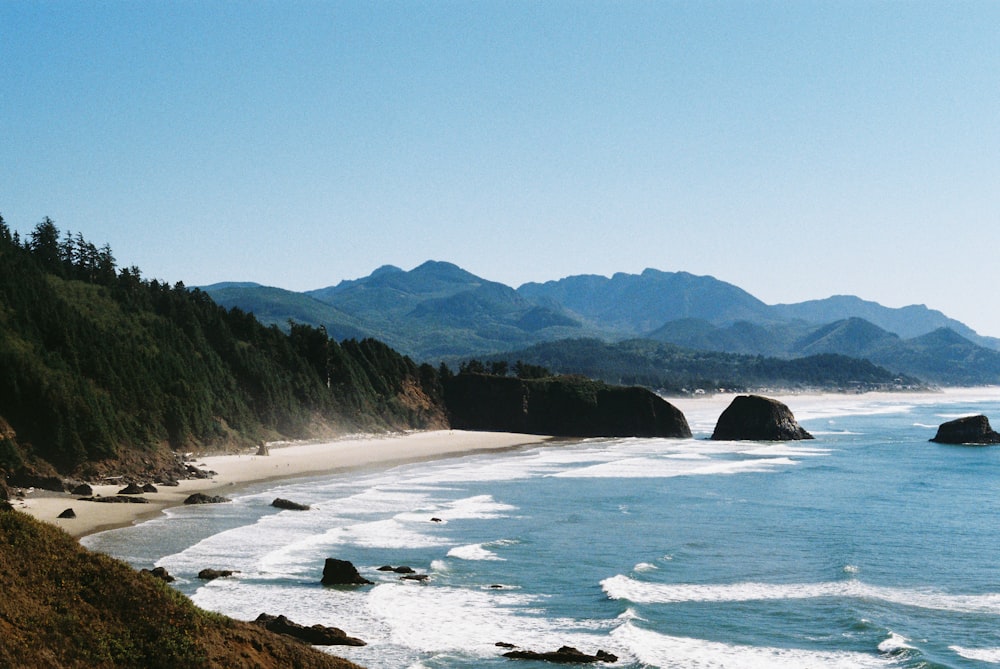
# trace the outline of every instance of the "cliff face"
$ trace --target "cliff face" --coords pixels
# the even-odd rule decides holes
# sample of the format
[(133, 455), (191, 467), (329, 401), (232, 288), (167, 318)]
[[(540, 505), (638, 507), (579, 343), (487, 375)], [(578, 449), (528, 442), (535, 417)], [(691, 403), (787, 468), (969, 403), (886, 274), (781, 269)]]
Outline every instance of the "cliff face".
[(688, 438), (691, 433), (685, 417), (678, 409), (650, 391), (636, 387), (617, 387), (577, 377), (561, 377), (541, 379), (523, 379), (463, 373), (444, 382), (445, 402), (452, 428), (582, 437), (622, 437), (627, 436)]

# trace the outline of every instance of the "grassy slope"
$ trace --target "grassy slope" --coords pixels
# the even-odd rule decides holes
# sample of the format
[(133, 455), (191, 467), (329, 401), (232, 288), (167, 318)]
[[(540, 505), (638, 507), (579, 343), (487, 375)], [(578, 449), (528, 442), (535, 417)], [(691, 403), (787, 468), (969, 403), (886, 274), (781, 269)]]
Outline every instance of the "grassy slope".
[(306, 645), (270, 633), (256, 626), (200, 610), (185, 597), (154, 577), (138, 573), (124, 563), (83, 549), (68, 534), (15, 511), (0, 511), (0, 667), (96, 667), (191, 668), (280, 667), (348, 669), (357, 665), (322, 653)]

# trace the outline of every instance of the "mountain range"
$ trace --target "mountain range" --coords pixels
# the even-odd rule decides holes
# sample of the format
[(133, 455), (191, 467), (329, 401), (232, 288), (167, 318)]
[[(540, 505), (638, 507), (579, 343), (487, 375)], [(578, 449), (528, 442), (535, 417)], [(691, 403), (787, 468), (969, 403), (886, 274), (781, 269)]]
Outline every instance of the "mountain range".
[(287, 329), (289, 321), (324, 327), (333, 339), (373, 337), (418, 360), (432, 362), (521, 351), (538, 344), (589, 338), (612, 344), (635, 339), (674, 344), (691, 350), (788, 358), (832, 354), (867, 360), (895, 372), (940, 384), (1000, 384), (1000, 339), (982, 336), (964, 324), (924, 305), (891, 308), (853, 296), (841, 295), (794, 304), (769, 305), (735, 285), (707, 276), (647, 269), (640, 274), (580, 275), (542, 283), (528, 283), (516, 288), (484, 279), (450, 263), (430, 260), (409, 271), (390, 265), (381, 267), (368, 276), (301, 293), (250, 283), (222, 283), (201, 288), (221, 305), (253, 312), (260, 321)]

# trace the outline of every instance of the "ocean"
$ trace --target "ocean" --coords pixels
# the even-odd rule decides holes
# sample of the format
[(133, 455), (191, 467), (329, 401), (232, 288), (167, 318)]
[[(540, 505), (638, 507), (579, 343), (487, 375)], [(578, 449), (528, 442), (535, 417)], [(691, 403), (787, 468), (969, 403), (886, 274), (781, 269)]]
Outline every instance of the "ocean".
[[(253, 485), (230, 494), (234, 503), (172, 509), (159, 519), (86, 537), (82, 544), (142, 567), (163, 566), (178, 579), (173, 585), (206, 609), (249, 621), (265, 611), (303, 624), (333, 625), (367, 641), (367, 647), (334, 647), (328, 651), (373, 669), (511, 667), (498, 641), (545, 652), (567, 644), (589, 654), (601, 649), (619, 656), (616, 667), (735, 668), (989, 667), (1000, 662), (1000, 447), (957, 447), (929, 442), (940, 422), (980, 412), (1000, 422), (1000, 388), (926, 395), (854, 395), (782, 398), (816, 440), (796, 442), (715, 442), (708, 439), (724, 403), (679, 401), (695, 434), (693, 439), (588, 439), (363, 471)], [(352, 561), (375, 586), (325, 587), (319, 583), (327, 556)], [(430, 577), (424, 582), (400, 580), (398, 573), (377, 571), (380, 565), (406, 565)], [(269, 505), (276, 496), (313, 505), (310, 511), (279, 511)], [(203, 568), (239, 570), (235, 576), (202, 583), (195, 576)], [(526, 669), (547, 664), (520, 661)]]

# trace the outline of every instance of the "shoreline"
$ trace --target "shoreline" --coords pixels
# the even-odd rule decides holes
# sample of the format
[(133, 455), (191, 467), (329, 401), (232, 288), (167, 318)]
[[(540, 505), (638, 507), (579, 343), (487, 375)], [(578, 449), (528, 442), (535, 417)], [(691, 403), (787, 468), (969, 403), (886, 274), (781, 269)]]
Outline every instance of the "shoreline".
[[(144, 495), (148, 503), (102, 503), (81, 501), (74, 495), (40, 490), (10, 501), (14, 508), (61, 528), (77, 539), (106, 530), (133, 525), (156, 517), (166, 509), (182, 505), (188, 496), (196, 492), (224, 495), (248, 484), (310, 476), (388, 467), (409, 462), (438, 459), (480, 452), (499, 451), (550, 443), (558, 438), (544, 435), (454, 430), (436, 430), (376, 435), (360, 435), (315, 442), (281, 442), (270, 445), (270, 455), (260, 457), (254, 453), (207, 455), (194, 461), (197, 467), (217, 472), (211, 479), (184, 479), (175, 487), (159, 487), (157, 492)], [(994, 396), (1000, 399), (1000, 386), (991, 386), (912, 393), (879, 392), (856, 394), (828, 393), (778, 393), (767, 395), (788, 405), (799, 421), (850, 413), (859, 400), (869, 403), (883, 401), (888, 405), (903, 403), (952, 402)], [(664, 398), (683, 412), (695, 436), (709, 434), (723, 411), (738, 393), (720, 393), (700, 397)], [(93, 485), (95, 495), (114, 496), (123, 485), (117, 484)], [(77, 518), (61, 519), (57, 516), (67, 508), (74, 509)]]
[[(177, 486), (158, 486), (158, 492), (142, 495), (149, 503), (104, 503), (84, 501), (72, 494), (38, 490), (31, 492), (22, 499), (10, 499), (14, 508), (62, 529), (77, 539), (106, 530), (129, 526), (157, 517), (166, 509), (181, 506), (189, 495), (197, 492), (227, 496), (226, 492), (249, 484), (317, 475), (388, 467), (409, 462), (438, 459), (474, 453), (506, 450), (546, 443), (554, 438), (548, 436), (512, 433), (453, 430), (437, 430), (380, 435), (366, 435), (319, 442), (295, 442), (288, 445), (271, 444), (267, 457), (253, 453), (213, 455), (198, 458), (194, 463), (200, 468), (216, 472), (210, 479), (182, 479)], [(116, 496), (123, 483), (92, 485), (95, 496)], [(74, 510), (76, 518), (57, 518), (67, 507)]]

